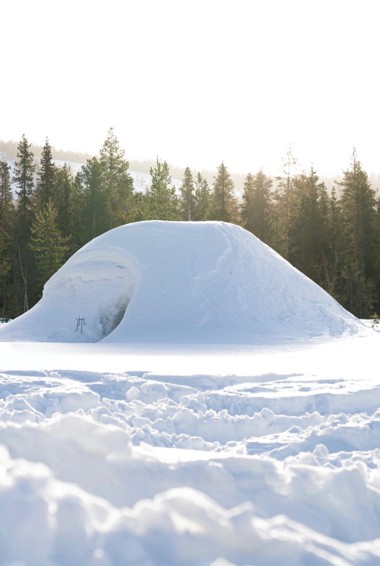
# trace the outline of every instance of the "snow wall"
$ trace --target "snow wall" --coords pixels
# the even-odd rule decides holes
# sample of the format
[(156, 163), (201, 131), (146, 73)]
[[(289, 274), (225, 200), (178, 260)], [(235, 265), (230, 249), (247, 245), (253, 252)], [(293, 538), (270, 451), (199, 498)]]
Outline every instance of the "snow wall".
[(350, 314), (323, 290), (248, 231), (232, 224), (217, 222), (180, 222), (146, 221), (118, 227), (92, 240), (72, 256), (66, 263), (45, 285), (42, 299), (28, 312), (0, 328), (0, 341), (108, 342), (123, 343), (263, 343), (356, 333), (362, 326), (359, 320)]

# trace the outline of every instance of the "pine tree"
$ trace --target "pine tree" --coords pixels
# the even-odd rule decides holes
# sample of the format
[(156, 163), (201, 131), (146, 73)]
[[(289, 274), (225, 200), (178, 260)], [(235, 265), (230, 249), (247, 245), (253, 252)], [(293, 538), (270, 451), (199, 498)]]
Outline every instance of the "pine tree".
[(151, 185), (147, 193), (147, 219), (166, 220), (180, 220), (179, 205), (175, 187), (172, 183), (172, 179), (170, 174), (169, 167), (166, 161), (162, 162), (157, 159), (155, 167), (150, 169), (151, 179)]
[(261, 171), (254, 176), (250, 173), (245, 177), (243, 192), (241, 210), (241, 217), (243, 227), (254, 234), (263, 241), (267, 243), (270, 241), (271, 233), (270, 219), (271, 207), (271, 196), (272, 180)]
[(110, 128), (106, 139), (100, 151), (100, 159), (102, 182), (102, 189), (110, 199), (110, 208), (112, 212), (112, 223), (111, 228), (127, 222), (131, 220), (130, 215), (132, 204), (134, 190), (132, 177), (129, 172), (129, 163), (125, 158), (125, 152), (121, 148), (118, 140), (114, 132), (113, 128)]
[(223, 161), (217, 170), (217, 174), (214, 180), (211, 203), (211, 219), (216, 220), (234, 223), (238, 223), (239, 219), (239, 208), (237, 199), (234, 193), (234, 185), (230, 175)]
[(50, 200), (43, 210), (38, 212), (34, 223), (31, 230), (32, 234), (30, 246), (35, 258), (39, 288), (40, 291), (44, 284), (62, 265), (67, 257), (68, 247), (68, 238), (64, 237), (58, 227), (57, 222), (57, 212)]
[(182, 219), (190, 221), (194, 219), (195, 197), (195, 189), (193, 177), (190, 168), (186, 167), (184, 171), (182, 182), (179, 190), (180, 192), (180, 198), (179, 202), (181, 215)]
[(375, 267), (376, 267), (376, 203), (375, 192), (370, 186), (367, 173), (363, 170), (354, 149), (350, 170), (344, 171), (343, 180), (339, 183), (342, 188), (342, 193), (340, 201), (341, 207), (342, 229), (345, 245), (343, 268), (343, 274), (345, 285), (346, 307), (359, 317), (368, 317), (373, 312)]

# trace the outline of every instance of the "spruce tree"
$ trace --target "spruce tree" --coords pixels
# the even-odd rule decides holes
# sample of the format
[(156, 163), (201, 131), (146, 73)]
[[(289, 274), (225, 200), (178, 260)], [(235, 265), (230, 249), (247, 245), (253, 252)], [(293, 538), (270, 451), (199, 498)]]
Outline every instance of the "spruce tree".
[(372, 315), (375, 316), (375, 315), (379, 316), (380, 310), (380, 251), (379, 253), (380, 245), (380, 197), (377, 196), (376, 201), (375, 231), (376, 232), (375, 241), (376, 245), (375, 262), (374, 269), (375, 273), (374, 277), (375, 285), (375, 296), (374, 307)]
[(132, 177), (129, 171), (129, 163), (126, 159), (124, 150), (121, 148), (118, 140), (114, 132), (113, 128), (110, 128), (106, 138), (100, 151), (100, 155), (99, 160), (101, 168), (102, 184), (102, 189), (109, 199), (112, 216), (112, 222), (110, 227), (118, 226), (127, 222), (131, 221), (131, 212), (134, 190)]
[[(0, 228), (4, 234), (13, 225), (12, 213), (13, 215), (13, 199), (11, 186), (11, 182), (10, 167), (6, 161), (0, 161)], [(11, 236), (9, 234), (8, 238)]]
[(322, 260), (321, 273), (321, 286), (339, 302), (342, 304), (346, 301), (343, 294), (342, 280), (341, 276), (342, 272), (343, 256), (344, 243), (341, 226), (341, 208), (340, 203), (336, 195), (336, 188), (332, 187), (331, 195), (328, 199), (326, 216), (328, 237), (326, 254)]
[(135, 191), (133, 195), (131, 206), (128, 212), (128, 221), (133, 222), (137, 222), (145, 220), (149, 217), (148, 210), (148, 195), (143, 192), (139, 192)]
[(296, 160), (290, 147), (283, 160), (283, 175), (277, 178), (277, 187), (274, 196), (273, 223), (273, 238), (272, 245), (281, 255), (287, 259), (289, 258), (289, 234), (291, 223), (291, 214), (294, 204), (294, 168), (296, 164)]
[(29, 249), (30, 231), (33, 218), (33, 204), (35, 188), (35, 182), (34, 178), (36, 166), (31, 146), (24, 134), (17, 148), (17, 156), (14, 167), (13, 182), (15, 186), (17, 195), (15, 219), (15, 237), (14, 270), (15, 315), (25, 312), (29, 307), (29, 275), (32, 271), (32, 256)]
[(205, 221), (210, 219), (211, 195), (210, 188), (208, 184), (207, 179), (202, 176), (201, 173), (198, 173), (195, 182), (194, 205), (193, 215), (193, 219), (197, 221)]
[(324, 260), (328, 254), (329, 237), (328, 228), (328, 199), (326, 187), (319, 179), (313, 167), (308, 175), (304, 173), (294, 177), (293, 182), (292, 208), (289, 215), (290, 220), (289, 233), (289, 261), (305, 274), (319, 283), (322, 283), (321, 273)]
[(162, 162), (157, 158), (156, 165), (150, 169), (151, 179), (151, 185), (147, 192), (147, 196), (146, 201), (147, 207), (146, 211), (147, 215), (147, 219), (166, 220), (180, 220), (179, 204), (175, 187), (172, 183), (172, 179), (170, 174), (169, 167), (166, 161)]
[(377, 234), (376, 229), (376, 204), (375, 191), (371, 188), (367, 174), (363, 169), (354, 149), (350, 169), (344, 171), (343, 180), (339, 183), (342, 189), (340, 202), (341, 208), (341, 227), (345, 245), (343, 267), (343, 276), (345, 285), (346, 307), (359, 317), (367, 317), (372, 314), (374, 306), (374, 284), (376, 273)]
[(74, 222), (74, 209), (75, 205), (74, 200), (74, 180), (70, 167), (65, 163), (63, 166), (56, 169), (55, 182), (55, 194), (54, 205), (57, 211), (57, 223), (59, 228), (63, 235), (68, 236), (72, 235), (75, 231)]
[(72, 180), (70, 192), (70, 200), (69, 204), (71, 221), (70, 238), (70, 251), (73, 253), (88, 241), (84, 236), (84, 235), (88, 228), (84, 226), (84, 191), (83, 189), (81, 173), (79, 171)]
[(269, 243), (271, 235), (270, 217), (271, 209), (271, 196), (272, 180), (261, 171), (254, 176), (250, 173), (245, 177), (243, 192), (241, 210), (241, 217), (243, 227), (254, 234), (264, 242)]
[(237, 223), (239, 222), (239, 207), (237, 199), (234, 193), (234, 185), (226, 166), (225, 166), (223, 161), (217, 170), (217, 174), (214, 180), (211, 203), (211, 217), (212, 219), (226, 222)]
[(84, 243), (112, 228), (113, 226), (112, 207), (110, 195), (105, 189), (103, 182), (102, 165), (97, 157), (91, 157), (81, 169), (80, 177), (82, 185), (83, 197), (83, 202), (81, 238)]
[(34, 193), (35, 181), (34, 177), (36, 167), (33, 153), (31, 149), (31, 145), (24, 135), (18, 145), (17, 156), (14, 167), (13, 180), (16, 189), (17, 201), (17, 222), (19, 230), (19, 235), (23, 244), (28, 238), (32, 217), (32, 201)]
[(180, 197), (179, 202), (181, 215), (182, 219), (190, 221), (194, 219), (195, 197), (195, 189), (193, 177), (190, 168), (186, 167), (183, 176), (181, 185), (179, 190), (180, 192)]
[(14, 225), (14, 212), (10, 176), (10, 167), (6, 161), (0, 161), (0, 317), (6, 317), (11, 316), (10, 297), (12, 285), (11, 284), (11, 275), (13, 260), (12, 256), (14, 239), (13, 229)]
[(52, 153), (52, 149), (48, 139), (47, 138), (43, 147), (37, 176), (37, 182), (35, 194), (36, 198), (35, 207), (36, 205), (36, 211), (41, 210), (51, 201), (51, 202), (55, 203), (56, 197), (55, 187), (56, 175), (56, 167), (53, 161)]
[(37, 272), (37, 278), (39, 286), (39, 292), (41, 291), (44, 284), (62, 265), (67, 258), (68, 248), (68, 238), (63, 236), (57, 225), (57, 211), (50, 200), (43, 210), (39, 211), (36, 215), (35, 221), (32, 226), (31, 230), (32, 234), (30, 247), (34, 255)]

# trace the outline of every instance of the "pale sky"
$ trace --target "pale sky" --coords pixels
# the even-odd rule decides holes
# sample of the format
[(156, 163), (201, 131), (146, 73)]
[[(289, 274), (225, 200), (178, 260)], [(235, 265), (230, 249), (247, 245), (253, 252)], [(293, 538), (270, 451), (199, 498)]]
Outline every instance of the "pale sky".
[(290, 145), (301, 166), (308, 170), (312, 164), (319, 175), (339, 173), (349, 166), (354, 146), (365, 171), (380, 174), (380, 83), (379, 79), (380, 5), (379, 0), (0, 0), (0, 44), (1, 70), (0, 139), (19, 141), (23, 132), (31, 143), (42, 145), (47, 136), (53, 147), (97, 154), (111, 126), (114, 130), (129, 160), (161, 158), (174, 165), (213, 170), (223, 161), (231, 172), (255, 173), (260, 169), (269, 174), (281, 172), (281, 161)]

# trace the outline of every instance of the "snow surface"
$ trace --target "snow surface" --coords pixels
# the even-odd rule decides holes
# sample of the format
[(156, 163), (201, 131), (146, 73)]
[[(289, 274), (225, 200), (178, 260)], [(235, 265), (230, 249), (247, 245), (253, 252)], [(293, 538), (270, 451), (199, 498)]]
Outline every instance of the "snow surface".
[[(264, 274), (260, 280), (269, 290), (278, 271), (282, 290), (292, 290), (291, 297), (280, 296), (288, 304), (286, 325), (273, 315), (274, 335), (261, 333), (260, 339), (248, 345), (246, 333), (238, 344), (234, 326), (235, 343), (217, 342), (213, 325), (208, 326), (212, 343), (137, 343), (129, 338), (126, 319), (101, 342), (53, 342), (51, 320), (45, 301), (60, 312), (60, 285), (68, 285), (70, 271), (77, 270), (72, 278), (72, 301), (93, 297), (98, 313), (100, 298), (80, 290), (86, 281), (109, 297), (135, 285), (128, 313), (145, 280), (155, 290), (149, 279), (146, 250), (127, 254), (115, 249), (115, 240), (98, 239), (78, 253), (74, 262), (52, 279), (39, 306), (33, 312), (36, 328), (45, 320), (46, 338), (41, 331), (39, 341), (12, 341), (10, 336), (29, 332), (32, 324), (30, 317), (2, 325), (0, 348), (0, 566), (207, 566), (253, 565), (260, 566), (378, 565), (380, 561), (380, 384), (378, 368), (380, 333), (356, 320), (269, 250), (257, 242), (257, 272)], [(99, 266), (86, 270), (87, 262), (98, 243), (110, 251), (112, 273), (118, 261), (130, 274), (119, 287), (111, 278), (102, 283)], [(295, 307), (300, 308), (314, 296), (324, 316), (309, 315), (307, 332)], [(235, 263), (232, 288), (257, 280), (245, 279)], [(178, 273), (172, 268), (171, 274), (183, 285), (183, 263), (178, 259)], [(224, 238), (232, 229), (225, 225), (214, 226)], [(185, 235), (175, 226), (177, 245), (183, 245)], [(210, 277), (216, 300), (223, 289)], [(166, 279), (175, 303), (176, 283)], [(218, 276), (223, 278), (223, 261), (218, 262)], [(231, 316), (228, 308), (213, 313)], [(281, 343), (279, 328), (284, 329), (286, 337)], [(209, 232), (210, 245), (218, 249)], [(100, 263), (105, 264), (107, 257), (100, 254)], [(168, 305), (164, 288), (161, 297)], [(129, 339), (119, 337), (122, 329)], [(56, 303), (50, 297), (56, 289)]]

